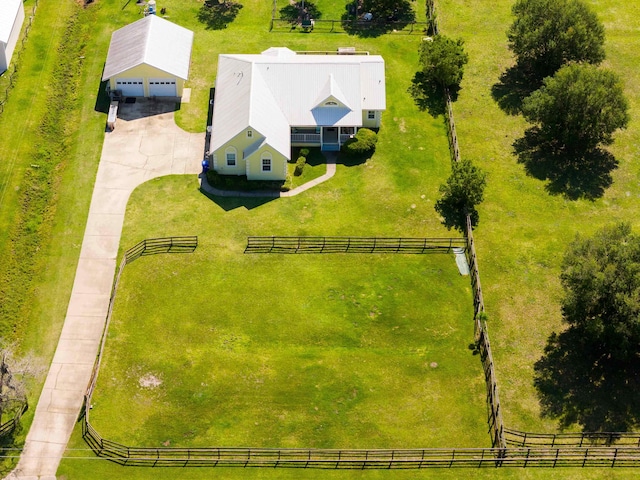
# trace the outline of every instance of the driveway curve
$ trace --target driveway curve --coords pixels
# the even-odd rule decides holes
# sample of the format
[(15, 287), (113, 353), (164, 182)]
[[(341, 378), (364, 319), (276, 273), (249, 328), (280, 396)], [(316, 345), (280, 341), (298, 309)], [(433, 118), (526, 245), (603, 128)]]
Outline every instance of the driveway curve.
[(189, 134), (175, 125), (173, 109), (176, 103), (145, 100), (131, 104), (122, 104), (115, 131), (106, 133), (91, 202), (80, 255), (68, 308), (58, 345), (43, 388), (18, 466), (8, 477), (30, 480), (53, 480), (79, 414), (104, 329), (127, 202), (132, 191), (141, 184), (153, 178), (173, 174), (194, 174), (194, 183), (200, 170), (205, 144), (205, 134)]

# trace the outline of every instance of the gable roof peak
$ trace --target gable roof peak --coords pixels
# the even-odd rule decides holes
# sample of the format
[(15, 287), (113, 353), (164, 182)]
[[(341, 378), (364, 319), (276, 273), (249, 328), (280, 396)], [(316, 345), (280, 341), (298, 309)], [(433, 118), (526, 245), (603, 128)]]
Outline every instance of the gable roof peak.
[(353, 110), (347, 101), (346, 98), (335, 79), (333, 74), (329, 73), (327, 80), (323, 87), (320, 91), (315, 104), (314, 108), (324, 107), (329, 102), (338, 103), (332, 106), (340, 106), (348, 109), (351, 111)]

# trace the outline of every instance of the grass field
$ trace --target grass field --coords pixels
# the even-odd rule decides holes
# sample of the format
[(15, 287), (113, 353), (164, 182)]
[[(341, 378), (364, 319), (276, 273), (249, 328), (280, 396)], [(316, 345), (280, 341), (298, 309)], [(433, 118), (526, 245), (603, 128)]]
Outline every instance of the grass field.
[[(242, 255), (245, 238), (228, 235), (223, 210), (210, 207), (207, 215), (217, 226), (215, 234), (203, 236), (196, 254), (144, 258), (127, 267), (120, 286), (101, 374), (93, 400), (92, 423), (105, 437), (125, 444), (191, 446), (218, 445), (230, 446), (344, 448), (457, 445), (489, 445), (484, 415), (484, 385), (477, 359), (469, 349), (472, 311), (468, 279), (459, 275), (452, 255)], [(246, 215), (247, 231), (256, 217), (277, 214), (277, 204)], [(140, 385), (146, 380), (163, 382), (157, 387)]]

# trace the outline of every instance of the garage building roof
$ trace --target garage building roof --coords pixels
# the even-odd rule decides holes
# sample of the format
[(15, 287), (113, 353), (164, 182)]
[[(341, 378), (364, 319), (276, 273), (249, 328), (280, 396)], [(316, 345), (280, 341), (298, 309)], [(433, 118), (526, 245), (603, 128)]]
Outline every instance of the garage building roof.
[(182, 79), (186, 80), (188, 76), (193, 39), (194, 35), (192, 31), (168, 21), (155, 15), (150, 15), (144, 18), (113, 32), (102, 79), (106, 80), (142, 64), (146, 64)]
[(21, 9), (22, 0), (0, 0), (0, 42), (7, 44), (20, 7)]

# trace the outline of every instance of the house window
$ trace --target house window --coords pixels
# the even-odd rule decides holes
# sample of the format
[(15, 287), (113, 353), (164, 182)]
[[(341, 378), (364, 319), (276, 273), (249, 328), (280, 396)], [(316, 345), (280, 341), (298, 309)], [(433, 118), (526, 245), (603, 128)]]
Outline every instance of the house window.
[(253, 134), (252, 130), (247, 130), (247, 138), (252, 138)]
[(235, 148), (231, 147), (230, 147), (225, 150), (226, 157), (226, 165), (229, 166), (236, 166), (236, 152)]
[(367, 118), (370, 119), (375, 119), (375, 111), (370, 111), (372, 110), (368, 111), (368, 113)]
[(268, 153), (264, 153), (262, 156), (262, 171), (265, 172), (269, 172), (271, 171), (272, 163), (271, 155)]
[(327, 101), (325, 104), (325, 106), (338, 106), (338, 103), (334, 101)]

